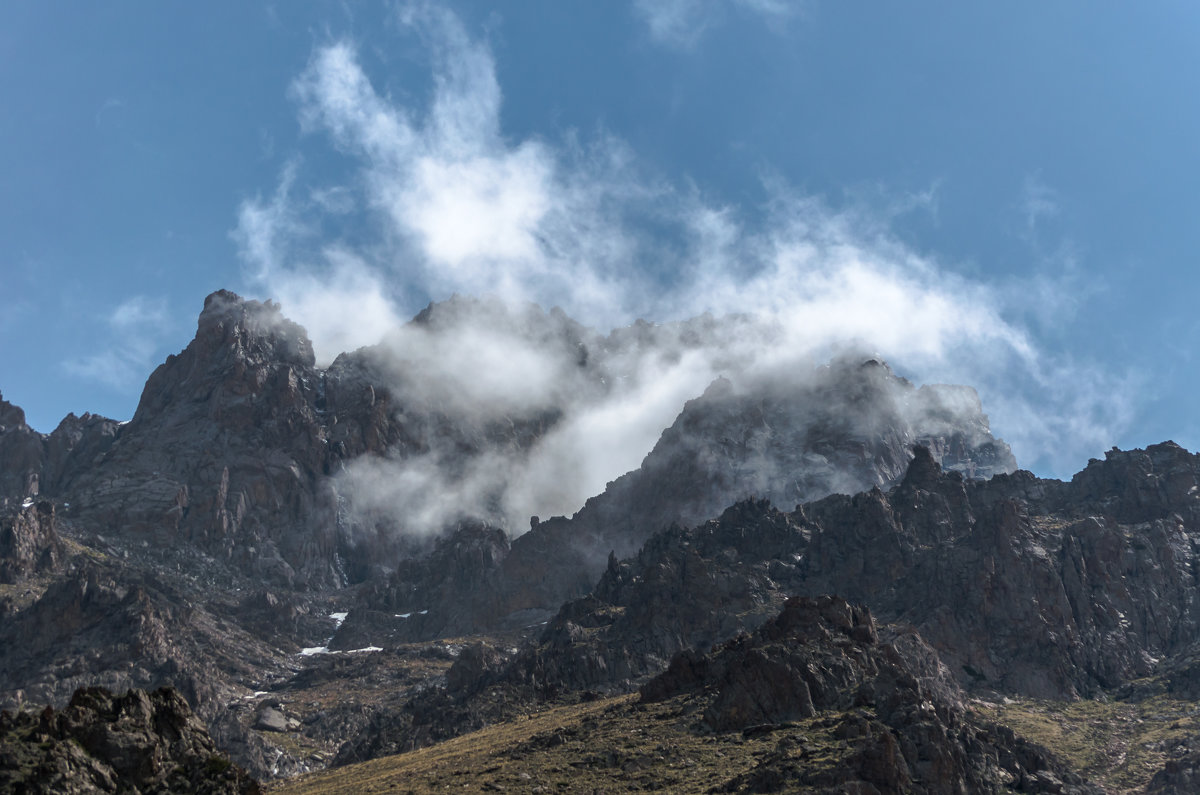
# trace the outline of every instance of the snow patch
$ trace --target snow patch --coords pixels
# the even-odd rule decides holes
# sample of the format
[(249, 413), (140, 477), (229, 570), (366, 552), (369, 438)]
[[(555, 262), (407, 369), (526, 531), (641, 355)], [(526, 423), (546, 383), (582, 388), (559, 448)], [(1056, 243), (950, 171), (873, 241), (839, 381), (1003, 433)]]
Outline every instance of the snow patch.
[(326, 642), (326, 645), (314, 647), (305, 647), (299, 653), (300, 656), (312, 656), (320, 654), (337, 654), (343, 652), (335, 651), (330, 651), (327, 644), (332, 641), (334, 636), (346, 619), (348, 615), (347, 611), (334, 612), (329, 614), (329, 618), (335, 622), (335, 630)]
[(348, 650), (344, 651), (340, 650), (330, 650), (326, 645), (319, 647), (308, 647), (303, 649), (298, 653), (302, 656), (327, 655), (353, 654), (377, 652), (382, 651), (382, 647), (370, 646), (359, 649)]

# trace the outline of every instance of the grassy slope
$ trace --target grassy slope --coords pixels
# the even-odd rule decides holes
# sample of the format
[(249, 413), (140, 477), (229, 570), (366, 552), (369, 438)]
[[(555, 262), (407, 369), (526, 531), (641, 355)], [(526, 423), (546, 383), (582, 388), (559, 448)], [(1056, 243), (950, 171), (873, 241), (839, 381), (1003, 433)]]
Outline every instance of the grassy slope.
[(705, 792), (753, 768), (760, 758), (786, 743), (815, 766), (836, 765), (840, 751), (846, 748), (819, 719), (799, 723), (795, 727), (746, 739), (741, 733), (711, 734), (690, 731), (697, 718), (693, 703), (685, 697), (657, 704), (642, 704), (632, 695), (565, 707), (554, 708), (420, 750), (273, 784), (268, 791), (282, 795), (311, 795), (342, 792), (443, 792), (449, 790), (574, 793), (650, 790)]
[[(846, 746), (827, 730), (829, 722), (816, 719), (758, 737), (744, 738), (741, 733), (715, 734), (692, 732), (698, 716), (688, 697), (657, 704), (642, 704), (632, 695), (546, 710), (417, 751), (275, 783), (268, 790), (279, 795), (311, 795), (346, 792), (432, 793), (449, 790), (575, 793), (644, 790), (705, 793), (752, 769), (763, 756), (782, 747), (811, 766), (836, 766)], [(1174, 740), (1200, 733), (1200, 705), (1159, 696), (1139, 702), (1086, 700), (1073, 703), (1025, 700), (1003, 703), (977, 702), (972, 706), (982, 718), (1006, 724), (1019, 733), (1052, 749), (1082, 774), (1114, 793), (1139, 792), (1167, 759)]]
[(973, 707), (986, 718), (1007, 725), (1018, 733), (1053, 750), (1084, 776), (1103, 785), (1111, 793), (1140, 792), (1167, 760), (1174, 741), (1200, 733), (1200, 705), (1187, 701), (1158, 696), (1138, 702), (1114, 700), (1084, 700), (1073, 702), (1060, 702), (1022, 699), (1003, 703), (976, 702)]

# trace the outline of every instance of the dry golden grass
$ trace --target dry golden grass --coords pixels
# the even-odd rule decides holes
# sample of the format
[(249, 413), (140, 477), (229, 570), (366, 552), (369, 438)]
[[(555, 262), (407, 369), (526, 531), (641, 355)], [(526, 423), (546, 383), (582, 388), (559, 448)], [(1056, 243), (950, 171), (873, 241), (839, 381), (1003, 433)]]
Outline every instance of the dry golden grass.
[[(690, 731), (696, 717), (687, 699), (676, 699), (659, 704), (642, 704), (632, 695), (576, 705), (554, 708), (420, 750), (273, 784), (268, 791), (282, 795), (315, 795), (319, 793), (426, 793), (451, 791), (581, 793), (657, 790), (676, 792), (705, 792), (752, 768), (763, 755), (777, 748), (778, 733), (745, 740), (740, 733), (709, 734)], [(801, 725), (790, 731), (803, 733), (808, 742), (829, 742), (828, 732), (814, 726)]]
[(1200, 707), (1190, 702), (1159, 696), (1138, 702), (1111, 700), (1082, 700), (1074, 702), (1041, 701), (1024, 699), (1002, 704), (976, 702), (975, 709), (986, 718), (1007, 725), (1018, 733), (1053, 750), (1078, 772), (1103, 786), (1112, 794), (1140, 792), (1167, 760), (1172, 742), (1188, 735), (1200, 734)]
[[(685, 696), (658, 704), (642, 704), (632, 695), (576, 705), (551, 708), (420, 750), (272, 784), (268, 791), (282, 795), (315, 795), (329, 793), (427, 793), (451, 791), (577, 793), (638, 791), (708, 792), (751, 770), (767, 754), (785, 747), (803, 745), (805, 765), (821, 767), (842, 765), (848, 747), (829, 730), (830, 721), (803, 721), (791, 728), (747, 739), (739, 733), (715, 734), (695, 731), (697, 704)], [(1200, 732), (1200, 706), (1160, 696), (1139, 702), (1086, 700), (1074, 702), (1021, 700), (1002, 704), (975, 702), (974, 709), (981, 718), (1008, 725), (1018, 733), (1055, 751), (1075, 770), (1113, 793), (1139, 792), (1166, 760), (1174, 741)]]

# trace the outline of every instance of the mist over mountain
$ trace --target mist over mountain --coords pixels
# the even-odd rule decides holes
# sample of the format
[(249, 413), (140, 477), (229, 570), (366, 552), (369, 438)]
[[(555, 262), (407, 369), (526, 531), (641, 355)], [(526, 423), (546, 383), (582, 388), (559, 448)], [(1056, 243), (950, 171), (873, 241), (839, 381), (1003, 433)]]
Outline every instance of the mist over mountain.
[[(1025, 764), (964, 762), (980, 724), (960, 710), (957, 692), (1048, 698), (1100, 697), (1160, 674), (1186, 689), (1198, 626), (1192, 598), (1199, 471), (1196, 457), (1170, 443), (1094, 461), (1068, 484), (1020, 472), (1008, 444), (995, 436), (971, 386), (910, 383), (874, 353), (845, 347), (819, 359), (810, 347), (791, 350), (775, 316), (731, 315), (597, 331), (538, 305), (459, 296), (431, 305), (378, 342), (319, 364), (312, 342), (281, 306), (220, 291), (206, 298), (192, 343), (156, 368), (129, 423), (70, 415), (49, 435), (30, 430), (19, 407), (0, 400), (0, 704), (67, 704), (77, 687), (177, 688), (218, 746), (257, 777), (280, 777), (425, 745), (550, 705), (634, 691), (669, 666), (679, 680), (704, 651), (771, 620), (790, 596), (840, 594), (924, 637), (915, 645), (947, 682), (945, 725), (965, 734), (943, 749), (963, 780), (1012, 775)], [(838, 688), (869, 688), (863, 705), (887, 704), (899, 674), (877, 679), (882, 663), (869, 661)], [(886, 781), (931, 781), (917, 751), (896, 756)], [(1038, 756), (1031, 769), (1073, 781), (1070, 767)], [(850, 697), (840, 691), (798, 717), (815, 720)], [(909, 743), (910, 717), (872, 728)], [(654, 698), (692, 698), (682, 683)], [(743, 698), (744, 681), (713, 704)]]
[[(792, 504), (837, 491), (850, 493), (899, 479), (914, 442), (928, 443), (947, 464), (983, 476), (1016, 468), (1008, 447), (992, 438), (977, 398), (969, 387), (913, 387), (867, 353), (844, 353), (828, 363), (777, 353), (781, 331), (770, 321), (742, 315), (655, 325), (643, 322), (603, 335), (576, 323), (559, 310), (458, 297), (429, 307), (376, 345), (341, 354), (326, 368), (317, 368), (310, 340), (277, 306), (219, 292), (207, 298), (194, 341), (152, 373), (132, 421), (118, 428), (97, 418), (71, 419), (44, 440), (15, 426), (5, 437), (28, 448), (12, 458), (11, 497), (72, 495), (72, 516), (153, 538), (180, 535), (245, 572), (287, 583), (331, 584), (363, 578), (361, 560), (389, 566), (376, 552), (418, 547), (468, 521), (494, 525), (515, 538), (528, 530), (531, 516), (571, 515), (607, 488), (629, 492), (606, 501), (637, 508), (592, 508), (581, 520), (592, 548), (585, 555), (602, 561), (613, 548), (627, 555), (661, 525), (698, 522), (735, 500), (756, 495)], [(644, 462), (641, 478), (619, 480)]]
[(0, 258), (0, 793), (602, 792), (1029, 793), (1200, 793), (1200, 467), (1193, 301), (1194, 178), (1200, 107), (1190, 104), (1200, 7), (924, 6), (757, 0), (629, 0), (599, 3), (396, 0), (381, 4), (276, 3), (0, 6), (0, 99)]

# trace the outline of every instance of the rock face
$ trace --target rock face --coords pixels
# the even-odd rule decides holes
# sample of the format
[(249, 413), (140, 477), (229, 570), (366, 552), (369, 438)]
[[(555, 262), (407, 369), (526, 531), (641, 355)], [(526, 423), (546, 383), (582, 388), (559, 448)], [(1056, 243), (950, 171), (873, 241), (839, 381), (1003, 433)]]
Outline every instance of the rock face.
[[(91, 415), (67, 418), (48, 436), (31, 431), (20, 409), (0, 400), (0, 499), (42, 495), (70, 504), (69, 515), (94, 531), (158, 545), (186, 543), (237, 572), (278, 586), (319, 588), (387, 577), (404, 560), (423, 557), (432, 545), (413, 534), (436, 537), (461, 522), (499, 526), (512, 538), (524, 527), (504, 527), (504, 491), (510, 484), (497, 459), (518, 464), (562, 419), (568, 406), (603, 400), (655, 344), (679, 355), (721, 337), (722, 322), (708, 317), (662, 327), (641, 323), (603, 337), (571, 321), (561, 312), (460, 298), (431, 306), (383, 344), (340, 355), (326, 370), (318, 367), (306, 332), (282, 314), (280, 307), (220, 291), (207, 297), (193, 341), (152, 373), (132, 421), (123, 425)], [(913, 442), (925, 443), (945, 466), (980, 478), (1016, 468), (1006, 445), (992, 437), (972, 389), (931, 385), (917, 390), (878, 361), (849, 357), (805, 374), (748, 375), (717, 383), (685, 409), (638, 470), (615, 481), (572, 520), (548, 520), (517, 541), (497, 577), (501, 593), (488, 595), (486, 615), (445, 617), (430, 622), (455, 632), (524, 610), (553, 611), (565, 596), (584, 593), (602, 570), (609, 551), (632, 555), (652, 533), (672, 523), (701, 522), (737, 499), (758, 495), (785, 506), (833, 493), (893, 484), (903, 473)], [(437, 489), (462, 501), (456, 512), (440, 506), (433, 527), (415, 523), (428, 489), (405, 492), (413, 506), (391, 505), (377, 494), (413, 476), (433, 477)], [(534, 362), (495, 361), (497, 344), (531, 352)], [(558, 562), (554, 577), (529, 576), (548, 556)], [(502, 365), (515, 373), (509, 381), (489, 373)], [(394, 600), (374, 607), (407, 611)]]
[(942, 470), (927, 450), (918, 447), (901, 483), (885, 493), (877, 488), (851, 497), (832, 495), (785, 514), (764, 501), (743, 501), (696, 528), (673, 527), (653, 535), (636, 556), (620, 562), (614, 555), (590, 594), (564, 604), (535, 642), (510, 659), (489, 661), (451, 687), (414, 702), (405, 715), (379, 717), (347, 750), (346, 758), (365, 758), (378, 749), (401, 750), (453, 735), (455, 725), (477, 726), (504, 714), (504, 703), (550, 701), (574, 694), (626, 692), (664, 669), (672, 656), (689, 648), (704, 650), (766, 621), (790, 595), (844, 594), (889, 622), (913, 626), (938, 653), (960, 686), (987, 692), (1060, 699), (1099, 694), (1157, 670), (1182, 695), (1195, 690), (1194, 642), (1200, 631), (1196, 591), (1196, 544), (1200, 542), (1200, 458), (1169, 442), (1142, 450), (1110, 453), (1105, 461), (1094, 461), (1069, 483), (1039, 479), (1023, 472), (975, 482)]
[(115, 689), (155, 687), (166, 684), (174, 685), (206, 719), (213, 719), (239, 689), (235, 683), (256, 678), (276, 666), (281, 653), (184, 597), (178, 590), (146, 574), (127, 570), (117, 574), (93, 567), (65, 576), (51, 585), (31, 605), (13, 613), (0, 612), (0, 680), (8, 694), (17, 689), (28, 703), (64, 703), (76, 688), (99, 684)]
[(195, 338), (181, 354), (169, 357), (149, 378), (134, 416), (99, 463), (85, 471), (71, 484), (73, 515), (86, 524), (161, 543), (185, 540), (217, 559), (228, 561), (240, 570), (274, 581), (336, 583), (334, 522), (323, 482), (325, 455), (316, 408), (319, 383), (312, 348), (303, 330), (283, 317), (277, 305), (248, 301), (221, 291), (207, 298)]
[(1003, 791), (1013, 787), (1029, 792), (1085, 793), (1102, 791), (1087, 785), (1041, 749), (997, 727), (975, 724), (964, 710), (956, 687), (934, 651), (918, 636), (888, 629), (883, 640), (869, 612), (835, 597), (805, 598), (790, 599), (779, 614), (751, 635), (730, 640), (708, 656), (694, 653), (677, 655), (667, 670), (641, 688), (642, 700), (657, 701), (688, 693), (704, 700), (700, 723), (711, 731), (772, 731), (795, 721), (828, 715), (825, 727), (851, 747), (846, 760), (832, 769), (818, 764), (814, 749), (783, 744), (742, 780), (731, 781), (725, 790), (773, 791), (818, 788), (841, 791), (950, 793)]
[(0, 789), (8, 792), (37, 793), (191, 793), (243, 795), (261, 792), (257, 782), (220, 752), (182, 697), (171, 689), (161, 689), (150, 693), (134, 689), (119, 697), (101, 688), (80, 689), (61, 712), (47, 707), (41, 714), (0, 712)]
[(64, 549), (55, 527), (55, 510), (52, 503), (42, 500), (35, 502), (30, 497), (17, 509), (0, 509), (0, 584), (19, 582), (33, 575), (53, 571), (58, 568), (64, 557)]
[[(403, 566), (364, 608), (405, 613), (429, 608), (429, 618), (403, 627), (407, 637), (422, 637), (421, 633), (462, 634), (552, 613), (563, 600), (586, 593), (604, 569), (609, 555), (633, 556), (655, 532), (675, 524), (689, 526), (717, 514), (732, 502), (750, 497), (766, 498), (782, 505), (897, 483), (905, 472), (915, 443), (956, 472), (983, 478), (1017, 469), (1008, 446), (991, 436), (973, 389), (941, 386), (916, 388), (876, 360), (842, 359), (821, 370), (799, 385), (777, 382), (755, 383), (747, 390), (719, 380), (703, 396), (689, 403), (637, 470), (618, 478), (570, 519), (559, 517), (535, 523), (529, 532), (511, 541), (511, 548), (494, 547), (482, 568), (447, 568), (438, 555)], [(461, 533), (450, 542), (458, 549), (472, 542)], [(446, 572), (467, 587), (457, 589), (443, 578)], [(430, 578), (437, 582), (433, 590), (420, 584)]]
[(924, 446), (944, 468), (977, 479), (1017, 470), (1009, 447), (991, 435), (977, 395), (970, 387), (927, 386), (917, 389), (877, 360), (843, 356), (796, 384), (785, 380), (754, 381), (738, 386), (720, 379), (703, 396), (690, 402), (637, 470), (619, 479), (581, 511), (575, 523), (598, 535), (599, 546), (624, 557), (634, 553), (650, 534), (675, 522), (688, 527), (712, 517), (737, 500), (755, 496), (785, 508), (836, 493), (853, 494), (875, 487), (891, 487), (905, 474), (914, 444)]
[(1200, 738), (1192, 738), (1192, 747), (1180, 758), (1169, 760), (1152, 778), (1145, 791), (1149, 795), (1189, 795), (1200, 790), (1200, 750), (1195, 748), (1200, 745)]
[[(806, 592), (819, 592), (836, 584), (843, 595), (870, 604), (889, 619), (912, 621), (954, 668), (980, 685), (1046, 697), (1092, 693), (1149, 672), (1157, 659), (1179, 651), (1200, 626), (1193, 594), (1196, 566), (1197, 493), (1190, 490), (1200, 481), (1199, 459), (1170, 442), (1143, 450), (1111, 453), (1105, 462), (1095, 461), (1068, 484), (1039, 480), (1023, 472), (973, 484), (943, 473), (928, 459), (915, 461), (903, 483), (887, 496), (877, 490), (851, 498), (833, 497), (804, 507), (805, 516), (822, 527), (806, 552)], [(1096, 483), (1128, 484), (1099, 496)]]
[[(901, 484), (886, 493), (876, 489), (852, 497), (832, 496), (784, 514), (765, 503), (744, 502), (698, 528), (669, 530), (652, 538), (634, 559), (612, 562), (589, 597), (565, 605), (548, 627), (540, 647), (529, 653), (522, 677), (548, 687), (619, 689), (660, 667), (674, 653), (689, 646), (706, 647), (740, 629), (751, 628), (787, 595), (837, 592), (866, 605), (887, 621), (912, 624), (934, 645), (963, 685), (1049, 698), (1089, 695), (1152, 672), (1158, 660), (1188, 651), (1200, 628), (1195, 592), (1197, 560), (1200, 460), (1170, 442), (1143, 450), (1111, 453), (1105, 462), (1095, 461), (1070, 483), (1040, 480), (1026, 473), (968, 482), (955, 472), (945, 473), (921, 447)], [(1133, 491), (1099, 490), (1097, 483), (1140, 485)]]
[(50, 435), (40, 434), (26, 424), (24, 410), (0, 398), (0, 503), (7, 501), (19, 502), (43, 493), (54, 494), (65, 488), (74, 475), (96, 463), (107, 451), (118, 433), (119, 423), (96, 415), (84, 414), (81, 418), (70, 413)]
[(0, 459), (4, 464), (0, 471), (0, 495), (18, 500), (37, 495), (39, 489), (39, 479), (45, 454), (43, 437), (26, 424), (24, 410), (6, 401), (0, 395)]
[(638, 469), (619, 478), (568, 522), (545, 521), (514, 542), (512, 567), (528, 545), (539, 558), (564, 535), (588, 562), (593, 578), (600, 572), (610, 551), (623, 558), (635, 553), (652, 533), (674, 524), (690, 526), (714, 516), (734, 502), (754, 496), (785, 508), (835, 493), (854, 494), (874, 486), (890, 487), (904, 475), (914, 443), (922, 445), (949, 467), (980, 479), (1017, 469), (1008, 445), (992, 437), (973, 388), (928, 386), (917, 389), (878, 360), (844, 356), (799, 381), (756, 379), (740, 386), (723, 379), (713, 384), (701, 397), (689, 402)]
[(663, 669), (674, 654), (689, 648), (706, 649), (737, 633), (752, 630), (779, 610), (790, 588), (801, 583), (796, 560), (808, 542), (808, 529), (761, 499), (737, 504), (701, 527), (686, 530), (677, 526), (654, 535), (635, 558), (620, 562), (614, 556), (590, 595), (564, 604), (547, 626), (538, 643), (525, 650), (503, 673), (502, 679), (547, 697), (574, 691), (622, 692)]

